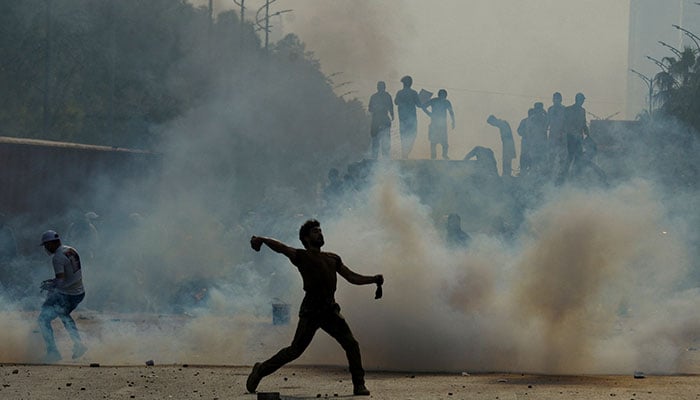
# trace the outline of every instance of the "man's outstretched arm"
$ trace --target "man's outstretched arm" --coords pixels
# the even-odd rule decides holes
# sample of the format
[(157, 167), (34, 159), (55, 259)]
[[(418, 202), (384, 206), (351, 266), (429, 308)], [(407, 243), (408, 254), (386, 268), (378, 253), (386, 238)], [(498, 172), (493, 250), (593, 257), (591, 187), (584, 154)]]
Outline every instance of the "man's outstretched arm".
[(250, 240), (251, 247), (256, 251), (260, 251), (262, 244), (266, 245), (272, 250), (278, 253), (284, 254), (286, 256), (291, 260), (295, 257), (296, 253), (296, 249), (289, 246), (275, 239), (270, 238), (266, 237), (252, 236)]
[(338, 273), (349, 282), (356, 285), (362, 285), (375, 284), (382, 285), (384, 281), (383, 277), (384, 276), (380, 274), (371, 276), (367, 276), (359, 274), (349, 269), (346, 265), (342, 264), (339, 269)]

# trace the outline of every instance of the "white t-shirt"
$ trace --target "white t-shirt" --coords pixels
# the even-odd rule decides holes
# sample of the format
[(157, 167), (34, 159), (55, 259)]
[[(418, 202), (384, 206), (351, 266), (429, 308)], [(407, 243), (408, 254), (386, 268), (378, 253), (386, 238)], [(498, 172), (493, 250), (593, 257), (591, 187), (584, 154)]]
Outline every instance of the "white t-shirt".
[(82, 281), (82, 277), (80, 257), (75, 249), (65, 245), (61, 245), (54, 254), (52, 260), (53, 267), (56, 274), (63, 273), (64, 277), (62, 286), (56, 288), (59, 293), (70, 295), (79, 295), (84, 293), (84, 289)]

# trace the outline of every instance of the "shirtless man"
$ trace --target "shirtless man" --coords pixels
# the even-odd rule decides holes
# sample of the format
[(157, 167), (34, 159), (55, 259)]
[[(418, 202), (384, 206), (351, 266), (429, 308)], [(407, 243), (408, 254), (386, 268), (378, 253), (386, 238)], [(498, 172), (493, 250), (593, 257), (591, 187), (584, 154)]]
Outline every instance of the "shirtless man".
[(346, 352), (353, 383), (353, 394), (366, 396), (370, 394), (365, 385), (359, 345), (344, 318), (340, 313), (340, 308), (334, 298), (337, 281), (337, 273), (351, 283), (357, 285), (377, 284), (376, 298), (381, 298), (382, 275), (366, 276), (354, 272), (346, 266), (338, 255), (320, 250), (325, 243), (319, 222), (313, 219), (305, 222), (300, 228), (299, 237), (305, 249), (293, 248), (273, 238), (253, 236), (250, 241), (252, 249), (259, 252), (263, 243), (274, 251), (288, 257), (291, 263), (297, 267), (302, 276), (305, 295), (300, 308), (298, 325), (291, 345), (281, 350), (271, 358), (261, 363), (255, 363), (246, 383), (246, 389), (253, 394), (262, 378), (273, 373), (284, 365), (298, 358), (309, 345), (316, 331), (320, 328), (336, 339)]

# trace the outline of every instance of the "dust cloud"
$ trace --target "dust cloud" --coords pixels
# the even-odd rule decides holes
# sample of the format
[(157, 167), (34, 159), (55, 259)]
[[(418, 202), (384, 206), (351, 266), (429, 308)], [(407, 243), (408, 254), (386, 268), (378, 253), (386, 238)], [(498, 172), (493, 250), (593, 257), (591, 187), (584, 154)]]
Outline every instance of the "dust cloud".
[[(690, 272), (688, 228), (677, 213), (670, 211), (662, 189), (650, 180), (633, 180), (608, 189), (551, 188), (529, 212), (512, 239), (475, 231), (468, 249), (446, 247), (442, 227), (435, 222), (434, 212), (404, 186), (402, 172), (388, 164), (377, 164), (371, 184), (348, 195), (343, 203), (323, 211), (316, 199), (329, 166), (339, 167), (362, 156), (367, 132), (335, 132), (337, 121), (319, 120), (333, 103), (328, 96), (305, 102), (311, 91), (292, 57), (280, 66), (268, 65), (260, 71), (258, 58), (242, 64), (234, 85), (212, 94), (203, 105), (161, 126), (164, 157), (162, 176), (148, 177), (116, 198), (100, 198), (105, 191), (95, 188), (96, 209), (108, 209), (122, 216), (118, 225), (105, 230), (99, 258), (85, 260), (86, 299), (75, 314), (89, 349), (84, 360), (106, 363), (141, 363), (149, 358), (164, 363), (250, 364), (290, 343), (294, 326), (271, 326), (271, 302), (289, 302), (293, 316), (303, 295), (300, 276), (285, 258), (266, 249), (257, 254), (247, 245), (251, 235), (271, 236), (298, 247), (297, 230), (306, 218), (319, 217), (326, 235), (326, 250), (339, 254), (350, 268), (362, 274), (385, 274), (384, 299), (374, 300), (373, 286), (355, 287), (340, 280), (337, 298), (360, 344), (367, 369), (430, 371), (520, 371), (554, 373), (628, 373), (635, 370), (664, 373), (683, 372), (682, 352), (692, 344), (699, 327), (694, 317), (699, 294), (683, 282)], [(31, 362), (39, 359), (43, 350), (31, 309), (3, 308), (2, 362)], [(320, 332), (301, 362), (345, 364), (342, 349)], [(382, 77), (394, 75), (381, 31), (360, 56), (389, 63)], [(368, 2), (358, 2), (356, 7), (333, 8), (334, 3), (319, 5), (320, 9), (365, 18), (373, 9)], [(156, 191), (155, 204), (144, 211), (142, 193)], [(490, 111), (485, 109), (463, 126), (476, 126)], [(435, 187), (434, 196), (448, 196), (455, 187)], [(66, 336), (57, 336), (62, 351), (69, 346)], [(491, 110), (504, 105), (495, 100), (483, 103)], [(357, 114), (337, 112), (349, 121), (358, 120)], [(462, 222), (483, 217), (476, 214), (462, 214)], [(524, 114), (531, 99), (517, 101)], [(329, 41), (329, 45), (351, 48), (349, 43)], [(50, 274), (48, 258), (41, 260), (45, 273)], [(541, 87), (546, 95), (557, 88)]]
[[(365, 208), (354, 208), (326, 225), (327, 247), (343, 256), (345, 263), (366, 274), (381, 273), (385, 274), (385, 299), (376, 302), (368, 289), (339, 285), (339, 301), (362, 346), (364, 359), (370, 368), (395, 370), (518, 371), (549, 373), (628, 373), (639, 370), (667, 373), (683, 371), (678, 359), (695, 338), (698, 326), (691, 310), (698, 306), (697, 291), (681, 289), (689, 267), (683, 226), (676, 224), (668, 232), (669, 219), (653, 187), (647, 181), (635, 181), (607, 191), (584, 191), (573, 188), (551, 192), (542, 206), (531, 212), (513, 244), (485, 235), (477, 235), (467, 250), (454, 250), (445, 247), (440, 233), (416, 198), (404, 192), (394, 176), (381, 174), (363, 201)], [(306, 361), (342, 363), (343, 359), (335, 344), (325, 338)]]

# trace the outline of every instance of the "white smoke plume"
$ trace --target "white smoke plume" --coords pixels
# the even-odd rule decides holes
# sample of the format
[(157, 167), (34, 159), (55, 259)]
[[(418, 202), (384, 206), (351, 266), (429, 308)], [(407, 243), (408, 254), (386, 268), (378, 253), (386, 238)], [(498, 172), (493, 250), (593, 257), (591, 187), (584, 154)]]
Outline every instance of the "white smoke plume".
[[(340, 285), (339, 293), (341, 304), (362, 345), (366, 362), (372, 368), (410, 370), (525, 371), (553, 373), (627, 373), (639, 369), (664, 373), (681, 372), (682, 353), (694, 341), (698, 326), (691, 311), (698, 305), (696, 290), (681, 290), (689, 265), (684, 226), (675, 223), (671, 231), (668, 216), (652, 185), (644, 181), (634, 181), (611, 190), (588, 192), (571, 188), (550, 193), (540, 208), (532, 211), (512, 246), (494, 237), (476, 235), (469, 249), (456, 251), (445, 247), (441, 234), (415, 197), (403, 192), (394, 176), (380, 176), (368, 195), (367, 207), (351, 210), (326, 226), (327, 246), (342, 255), (346, 263), (366, 273), (382, 272), (386, 279), (384, 300), (374, 302), (367, 290)], [(340, 363), (343, 357), (328, 340), (312, 353), (320, 359)]]
[[(257, 59), (241, 67), (250, 70), (225, 93), (216, 93), (202, 106), (162, 126), (164, 164), (159, 174), (112, 197), (103, 195), (113, 191), (95, 188), (95, 208), (120, 212), (121, 219), (102, 230), (104, 244), (94, 258), (78, 247), (84, 257), (87, 298), (75, 314), (89, 348), (85, 358), (107, 364), (140, 363), (149, 358), (161, 363), (250, 364), (272, 354), (291, 341), (297, 307), (303, 295), (300, 276), (285, 258), (266, 249), (258, 255), (247, 244), (251, 234), (272, 236), (298, 247), (297, 228), (309, 217), (319, 216), (326, 236), (326, 250), (338, 253), (353, 270), (363, 274), (385, 274), (384, 299), (373, 300), (374, 287), (354, 287), (339, 279), (337, 298), (361, 346), (367, 369), (439, 371), (524, 371), (554, 373), (626, 373), (636, 370), (665, 373), (684, 372), (684, 350), (692, 345), (699, 327), (694, 317), (699, 295), (686, 280), (693, 273), (690, 247), (698, 233), (682, 221), (698, 203), (695, 193), (671, 200), (654, 180), (633, 180), (609, 189), (550, 188), (528, 212), (525, 221), (510, 239), (484, 229), (470, 230), (473, 240), (466, 250), (446, 247), (438, 209), (431, 209), (404, 185), (403, 172), (379, 163), (368, 186), (347, 194), (344, 202), (323, 212), (318, 199), (319, 184), (330, 166), (342, 167), (362, 152), (363, 145), (337, 149), (325, 125), (316, 126), (318, 114), (310, 113), (302, 126), (289, 126), (290, 115), (312, 108), (323, 111), (328, 104), (306, 104), (290, 86), (292, 81), (279, 70), (258, 71)], [(2, 362), (31, 362), (39, 359), (43, 350), (32, 312), (15, 306), (3, 310)], [(342, 350), (320, 331), (300, 363), (345, 363)], [(472, 195), (485, 200), (481, 210), (461, 213), (465, 227), (491, 216), (510, 215), (515, 211), (474, 188)], [(280, 327), (271, 326), (271, 303), (284, 301), (292, 305), (292, 325)], [(437, 180), (432, 191), (434, 198), (450, 199), (458, 189)], [(49, 259), (37, 257), (33, 275), (51, 275)], [(305, 143), (309, 153), (298, 154), (288, 150), (293, 142)], [(61, 327), (55, 324), (61, 350), (69, 346)], [(145, 211), (143, 193), (156, 193)], [(357, 132), (356, 144), (367, 139), (367, 132)], [(265, 113), (273, 100), (279, 113)], [(293, 71), (295, 59), (285, 67)]]

